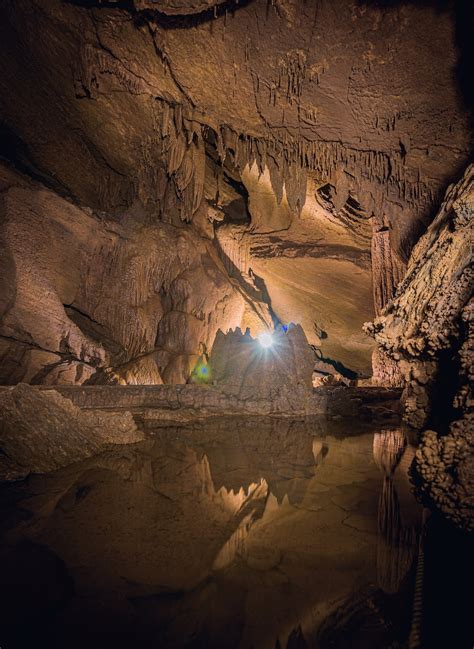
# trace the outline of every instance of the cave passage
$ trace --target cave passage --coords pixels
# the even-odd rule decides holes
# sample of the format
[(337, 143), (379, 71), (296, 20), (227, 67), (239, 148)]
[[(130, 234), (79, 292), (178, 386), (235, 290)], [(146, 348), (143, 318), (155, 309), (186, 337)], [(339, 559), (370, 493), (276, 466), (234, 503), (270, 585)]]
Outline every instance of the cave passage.
[(0, 0), (0, 649), (390, 649), (473, 649), (474, 639), (468, 595), (474, 512), (473, 360), (474, 340), (474, 200), (472, 54), (474, 39), (474, 2), (447, 0)]

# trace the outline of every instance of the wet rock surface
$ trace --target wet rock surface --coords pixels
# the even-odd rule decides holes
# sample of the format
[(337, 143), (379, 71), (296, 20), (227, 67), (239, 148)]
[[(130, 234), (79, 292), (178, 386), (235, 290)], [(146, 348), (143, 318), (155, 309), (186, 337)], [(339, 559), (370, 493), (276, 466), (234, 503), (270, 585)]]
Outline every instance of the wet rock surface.
[(34, 387), (24, 384), (20, 384), (13, 389), (0, 391), (0, 481), (21, 479), (30, 473), (41, 473), (50, 472), (96, 454), (109, 444), (130, 444), (143, 439), (143, 434), (137, 428), (130, 413), (124, 412), (118, 414), (81, 409), (54, 390), (41, 391)]

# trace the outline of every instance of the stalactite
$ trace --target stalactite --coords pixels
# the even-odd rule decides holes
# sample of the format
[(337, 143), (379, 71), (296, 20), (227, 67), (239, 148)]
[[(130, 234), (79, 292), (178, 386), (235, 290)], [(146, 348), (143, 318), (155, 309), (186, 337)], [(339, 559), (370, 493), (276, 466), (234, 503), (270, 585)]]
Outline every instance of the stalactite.
[[(239, 134), (226, 124), (215, 130), (217, 152), (222, 163), (229, 154), (237, 170), (256, 163), (260, 175), (267, 167), (278, 204), (282, 200), (284, 186), (290, 207), (296, 214), (302, 210), (306, 195), (306, 173), (310, 172), (337, 186), (336, 176), (341, 166), (348, 174), (365, 181), (386, 187), (401, 200), (413, 206), (428, 206), (434, 197), (431, 188), (421, 177), (414, 181), (405, 177), (404, 166), (400, 154), (395, 153), (390, 156), (383, 152), (350, 148), (338, 142), (311, 140), (291, 135), (286, 129), (270, 133), (265, 137), (256, 137), (249, 134)], [(194, 119), (187, 105), (172, 105), (162, 100), (161, 123), (162, 150), (167, 160), (169, 178), (175, 183), (177, 194), (186, 204), (179, 209), (183, 220), (190, 220), (199, 205), (202, 182), (202, 157), (193, 152), (194, 142), (202, 139), (204, 126)], [(306, 64), (303, 56), (294, 55), (291, 69), (304, 77)], [(383, 295), (376, 297), (376, 304), (384, 302), (390, 291), (382, 287)], [(398, 275), (397, 263), (392, 259), (391, 266)], [(291, 88), (301, 87), (293, 80)], [(352, 219), (350, 209), (346, 218)], [(384, 250), (384, 243), (379, 247)]]
[(307, 178), (306, 171), (296, 164), (288, 166), (285, 177), (285, 189), (288, 202), (291, 210), (299, 214), (305, 203), (306, 197)]
[(294, 50), (287, 53), (286, 58), (279, 63), (278, 84), (278, 88), (283, 88), (286, 92), (287, 101), (290, 103), (296, 98), (301, 97), (306, 73), (307, 56), (305, 52), (301, 50)]
[(281, 204), (283, 197), (284, 180), (283, 179), (282, 174), (272, 155), (267, 155), (267, 163), (269, 171), (271, 184), (274, 191), (277, 202), (277, 204)]
[[(203, 193), (205, 168), (205, 152), (202, 127), (194, 118), (193, 114), (187, 106), (177, 104), (173, 105), (161, 100), (161, 119), (160, 132), (161, 136), (160, 151), (166, 162), (166, 171), (168, 178), (168, 183), (172, 183), (177, 199), (176, 205), (182, 221), (191, 221), (201, 202)], [(160, 202), (164, 205), (164, 197), (166, 190), (160, 182)]]
[(197, 139), (193, 146), (193, 166), (194, 170), (193, 185), (193, 199), (191, 213), (194, 214), (197, 210), (202, 200), (205, 180), (205, 147), (202, 138), (197, 138)]
[(397, 286), (401, 280), (405, 270), (405, 266), (394, 253), (391, 245), (389, 225), (384, 220), (383, 216), (373, 216), (372, 255), (372, 266), (374, 298), (374, 303), (376, 314), (379, 315), (382, 310), (393, 297)]
[(82, 50), (78, 73), (83, 86), (91, 97), (94, 97), (99, 87), (100, 79), (100, 75), (111, 75), (116, 78), (123, 87), (132, 94), (140, 94), (148, 89), (144, 80), (139, 76), (134, 74), (124, 67), (122, 63), (108, 52), (101, 48), (88, 43), (86, 43)]

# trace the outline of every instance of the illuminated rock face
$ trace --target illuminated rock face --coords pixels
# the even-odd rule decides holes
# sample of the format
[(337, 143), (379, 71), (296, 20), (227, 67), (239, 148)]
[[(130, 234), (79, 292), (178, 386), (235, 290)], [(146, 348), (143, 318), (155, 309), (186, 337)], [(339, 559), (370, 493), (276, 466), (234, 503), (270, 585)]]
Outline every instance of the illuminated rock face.
[(4, 190), (1, 212), (2, 222), (2, 273), (0, 277), (0, 382), (5, 383), (27, 382), (48, 384), (95, 382), (154, 384), (163, 382), (184, 383), (196, 361), (200, 345), (210, 347), (218, 328), (235, 327), (245, 321), (246, 304), (239, 290), (234, 287), (212, 245), (189, 229), (177, 229), (162, 223), (144, 224), (142, 212), (132, 210), (120, 223), (106, 218), (96, 219), (89, 210), (77, 207), (54, 193), (3, 168), (1, 177)]
[[(380, 313), (403, 275), (412, 245), (433, 215), (447, 184), (453, 180), (469, 156), (470, 125), (455, 74), (464, 66), (462, 2), (442, 11), (415, 3), (387, 6), (343, 0), (313, 3), (302, 0), (252, 0), (238, 4), (213, 0), (135, 0), (129, 3), (22, 0), (1, 5), (0, 21), (2, 124), (0, 131), (3, 156), (30, 180), (3, 181), (2, 226), (9, 216), (0, 244), (2, 270), (1, 381), (168, 383), (186, 382), (202, 348), (211, 349), (216, 330), (249, 326), (255, 335), (275, 319), (302, 323), (307, 338), (324, 355), (362, 376), (370, 374), (373, 341), (361, 331), (361, 323)], [(383, 384), (401, 381), (393, 362), (376, 352), (375, 379)], [(15, 235), (14, 214), (29, 214), (27, 227)]]
[(438, 214), (415, 248), (408, 265), (407, 274), (393, 301), (369, 327), (384, 354), (396, 362), (405, 379), (404, 401), (406, 421), (415, 427), (426, 431), (417, 454), (417, 466), (421, 490), (428, 499), (459, 525), (472, 529), (474, 525), (474, 453), (472, 395), (473, 341), (473, 303), (474, 273), (472, 265), (472, 254), (474, 239), (474, 168), (471, 164), (458, 184), (450, 187)]
[(312, 375), (314, 364), (314, 355), (309, 345), (301, 325), (289, 325), (285, 330), (280, 327), (273, 333), (265, 333), (256, 339), (252, 338), (248, 330), (243, 336), (239, 328), (224, 335), (220, 330), (217, 334), (209, 360), (209, 365), (212, 382), (227, 392), (244, 399), (256, 395), (273, 399), (282, 391), (290, 392), (295, 389), (312, 390)]

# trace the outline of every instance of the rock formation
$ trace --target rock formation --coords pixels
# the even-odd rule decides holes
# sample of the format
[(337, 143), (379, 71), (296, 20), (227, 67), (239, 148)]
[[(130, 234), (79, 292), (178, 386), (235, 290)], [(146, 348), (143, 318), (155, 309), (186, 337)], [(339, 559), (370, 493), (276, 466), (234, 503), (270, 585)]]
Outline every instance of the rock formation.
[(243, 397), (245, 393), (249, 395), (256, 392), (260, 394), (276, 394), (286, 387), (292, 390), (304, 389), (310, 391), (312, 384), (312, 375), (314, 363), (314, 356), (301, 326), (291, 324), (284, 328), (280, 327), (272, 333), (267, 333), (269, 347), (263, 347), (258, 340), (251, 337), (249, 329), (243, 336), (239, 328), (224, 335), (220, 330), (216, 337), (209, 360), (209, 367), (213, 382), (227, 391)]
[(3, 272), (0, 278), (0, 334), (1, 382), (60, 383), (107, 382), (130, 383), (184, 383), (196, 361), (199, 344), (211, 347), (216, 330), (253, 322), (245, 315), (252, 310), (237, 287), (233, 285), (211, 244), (189, 229), (177, 229), (165, 223), (147, 223), (138, 207), (118, 222), (103, 215), (100, 220), (87, 209), (78, 207), (43, 186), (18, 175), (4, 166), (2, 173), (1, 237)]
[[(377, 567), (377, 584), (387, 593), (396, 593), (412, 566), (416, 554), (418, 533), (420, 525), (420, 517), (415, 522), (407, 515), (410, 510), (406, 503), (415, 500), (408, 479), (400, 480), (399, 476), (406, 478), (413, 458), (413, 449), (407, 446), (406, 438), (400, 430), (383, 430), (379, 433), (375, 433), (373, 449), (375, 461), (383, 475), (383, 485), (379, 500), (378, 520)], [(400, 465), (402, 470), (397, 472)]]
[(474, 419), (472, 407), (473, 351), (473, 302), (474, 272), (472, 255), (474, 240), (474, 168), (471, 164), (458, 184), (450, 187), (435, 219), (414, 249), (408, 265), (406, 277), (399, 287), (395, 298), (369, 328), (383, 352), (396, 362), (405, 379), (404, 395), (405, 419), (414, 427), (427, 431), (418, 450), (416, 466), (421, 480), (420, 489), (429, 499), (456, 523), (470, 528), (474, 527), (474, 442), (472, 434)]
[[(458, 78), (465, 68), (462, 2), (437, 8), (410, 2), (391, 6), (359, 1), (250, 0), (242, 3), (213, 0), (147, 0), (91, 2), (4, 0), (0, 2), (1, 93), (0, 154), (9, 165), (2, 171), (1, 220), (1, 382), (68, 383), (99, 382), (139, 383), (186, 382), (203, 348), (211, 349), (217, 329), (250, 326), (254, 335), (273, 322), (298, 322), (324, 357), (363, 377), (370, 375), (373, 344), (360, 328), (386, 305), (403, 273), (412, 245), (432, 217), (446, 187), (469, 157), (470, 117), (459, 93)], [(400, 378), (392, 361), (376, 351), (375, 380), (398, 385)]]
[(22, 478), (30, 473), (45, 473), (79, 461), (96, 454), (110, 444), (130, 444), (141, 440), (145, 437), (137, 428), (130, 413), (126, 412), (117, 413), (90, 411), (83, 411), (54, 390), (43, 391), (23, 383), (10, 390), (5, 390), (0, 393), (0, 481)]

